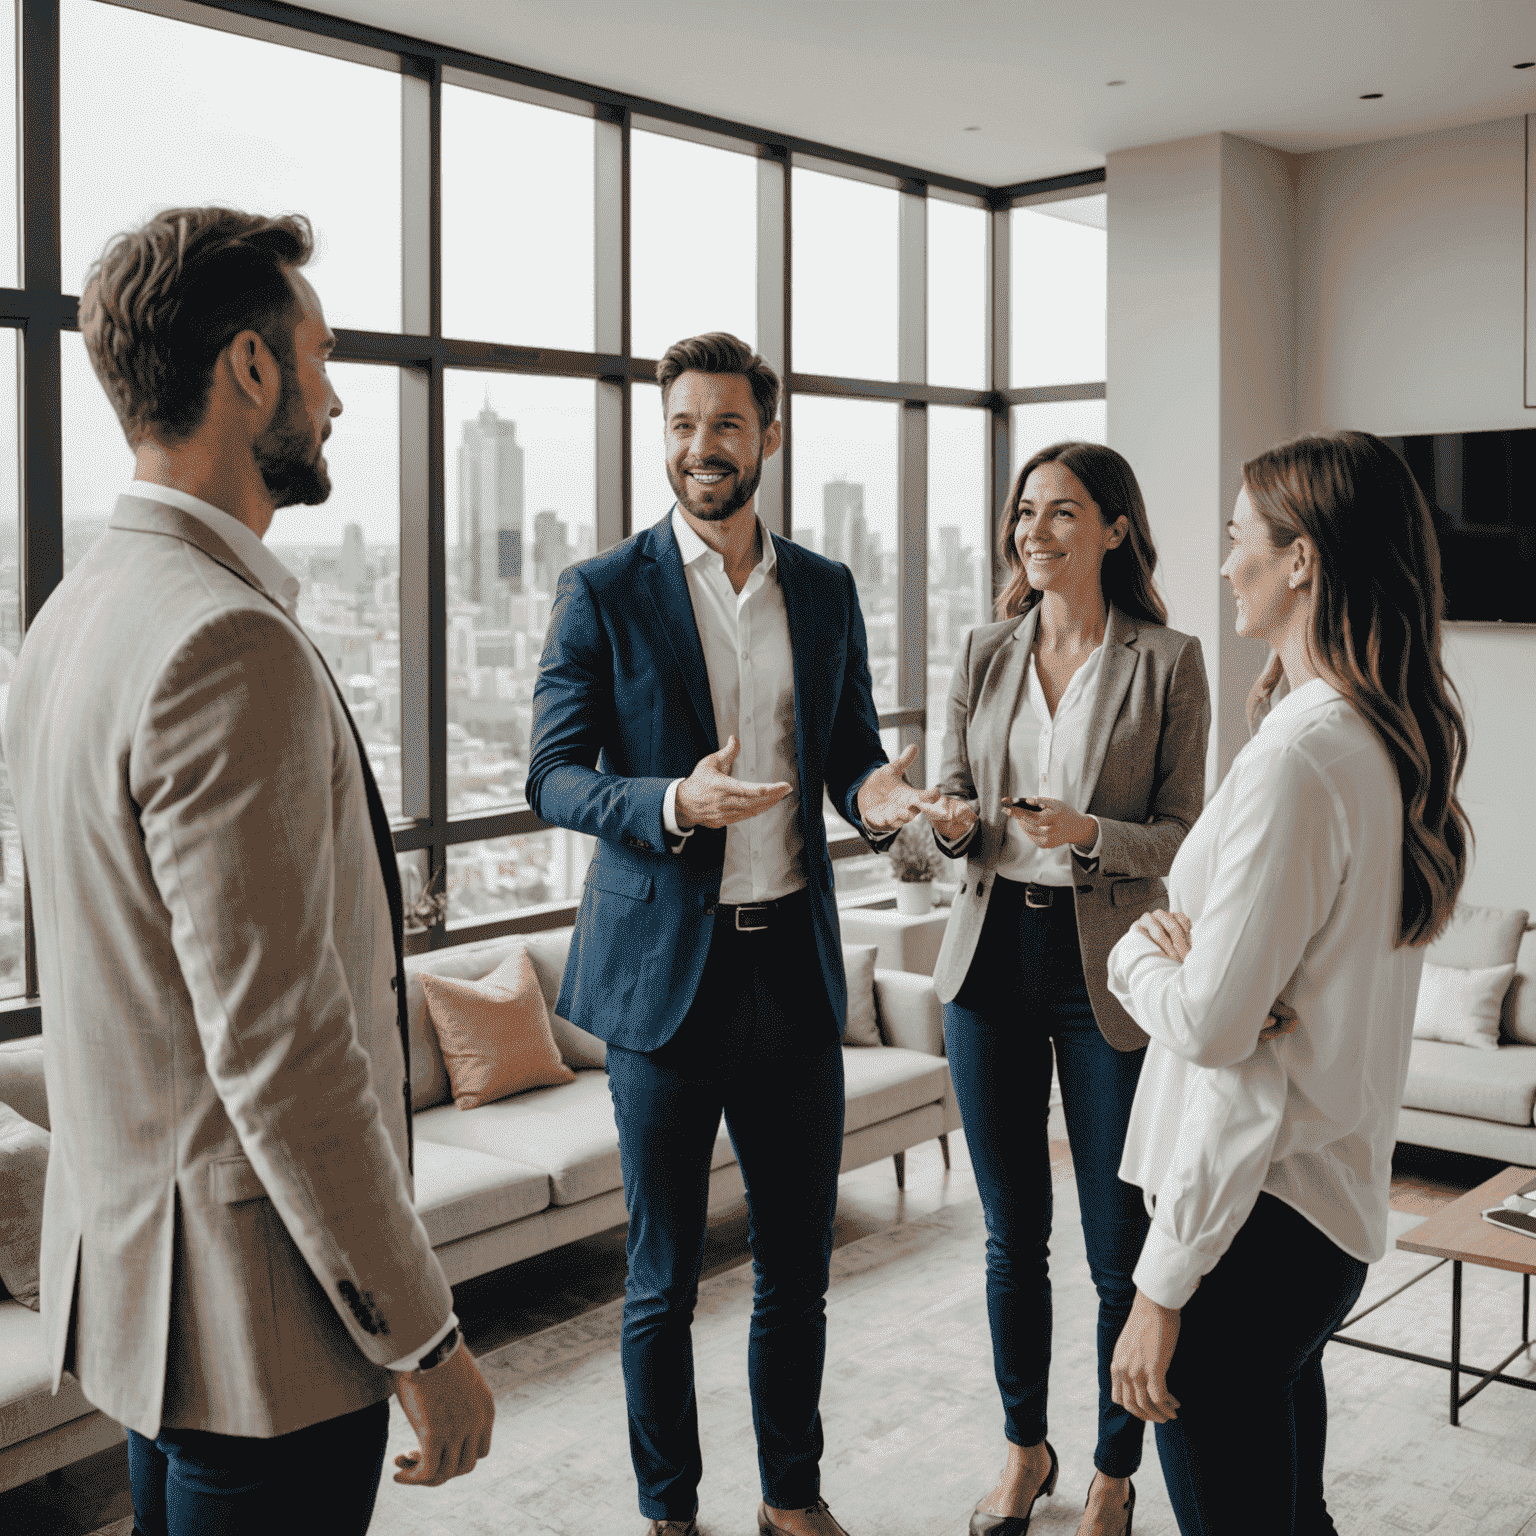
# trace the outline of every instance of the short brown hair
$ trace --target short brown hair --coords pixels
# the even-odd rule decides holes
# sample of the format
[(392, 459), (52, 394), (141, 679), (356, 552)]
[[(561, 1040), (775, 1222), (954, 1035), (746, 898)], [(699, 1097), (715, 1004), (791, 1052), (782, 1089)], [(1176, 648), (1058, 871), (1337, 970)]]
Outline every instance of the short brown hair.
[(305, 264), (314, 249), (311, 227), (304, 215), (259, 216), (219, 207), (166, 209), (137, 229), (116, 236), (89, 272), (81, 304), (81, 325), (92, 364), (133, 448), (149, 433), (177, 442), (192, 434), (205, 416), (216, 358), (242, 330), (256, 330), (285, 367), (290, 363), (298, 304), (287, 271)]
[(1041, 593), (1031, 587), (1014, 541), (1020, 514), (1019, 501), (1030, 474), (1043, 464), (1058, 462), (1075, 475), (1097, 506), (1106, 527), (1125, 515), (1129, 527), (1122, 544), (1106, 552), (1101, 570), (1101, 585), (1105, 601), (1142, 622), (1166, 626), (1166, 608), (1153, 580), (1157, 557), (1143, 497), (1131, 466), (1123, 456), (1105, 445), (1067, 440), (1039, 450), (1020, 468), (999, 521), (999, 556), (1010, 576), (996, 603), (999, 619), (1020, 616), (1040, 601)]
[(682, 373), (692, 371), (714, 374), (734, 374), (746, 377), (751, 388), (763, 432), (773, 422), (777, 411), (781, 385), (778, 375), (764, 359), (733, 334), (709, 333), (676, 342), (666, 350), (657, 367), (657, 381), (661, 388), (664, 411), (671, 386)]

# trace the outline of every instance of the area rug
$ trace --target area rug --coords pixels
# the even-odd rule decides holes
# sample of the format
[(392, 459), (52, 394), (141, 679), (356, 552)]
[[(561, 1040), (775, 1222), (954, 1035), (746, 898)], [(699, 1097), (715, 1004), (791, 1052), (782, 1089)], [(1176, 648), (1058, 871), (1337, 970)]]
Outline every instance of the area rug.
[[(971, 1199), (848, 1244), (835, 1252), (828, 1303), (828, 1355), (822, 1404), (826, 1439), (822, 1490), (851, 1536), (963, 1536), (971, 1508), (995, 1477), (1003, 1455), (1001, 1418), (992, 1381), (982, 1270), (984, 1235), (979, 1205)], [(406, 1488), (385, 1479), (372, 1529), (376, 1536), (639, 1536), (618, 1356), (621, 1304), (614, 1302), (485, 1355), (479, 1361), (498, 1403), (493, 1450), (472, 1474), (437, 1489)], [(1432, 1533), (1447, 1536), (1536, 1536), (1536, 1394), (1494, 1384), (1465, 1409), (1459, 1429), (1446, 1423), (1446, 1373), (1335, 1345), (1326, 1358), (1331, 1411), (1328, 1489), (1340, 1533)], [(752, 1271), (745, 1264), (703, 1283), (693, 1332), (705, 1473), (699, 1514), (703, 1536), (753, 1536), (759, 1495), (745, 1366)], [(1062, 1459), (1058, 1494), (1037, 1507), (1032, 1533), (1074, 1532), (1090, 1479), (1095, 1412), (1094, 1299), (1086, 1270), (1073, 1183), (1058, 1184), (1052, 1266), (1056, 1282), (1050, 1436)], [(1359, 1335), (1437, 1355), (1448, 1353), (1450, 1271), (1448, 1265), (1372, 1314)], [(1494, 1364), (1519, 1338), (1519, 1277), (1467, 1270), (1463, 1355), (1475, 1364)], [(1176, 1536), (1150, 1433), (1138, 1487), (1137, 1536)], [(1429, 1267), (1432, 1260), (1395, 1251), (1373, 1269), (1362, 1307)], [(395, 1403), (389, 1456), (414, 1446), (414, 1437)], [(1240, 1411), (1242, 1342), (1234, 1338), (1234, 1411)], [(1267, 1298), (1254, 1296), (1254, 1327), (1263, 1327)], [(1507, 1368), (1512, 1375), (1536, 1370), (1523, 1358)]]

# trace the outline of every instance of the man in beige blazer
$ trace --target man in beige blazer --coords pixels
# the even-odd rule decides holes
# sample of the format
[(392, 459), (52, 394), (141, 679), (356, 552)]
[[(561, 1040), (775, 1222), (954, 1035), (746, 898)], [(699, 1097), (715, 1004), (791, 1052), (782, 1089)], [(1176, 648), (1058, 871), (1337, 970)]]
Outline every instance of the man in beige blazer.
[(382, 1469), (390, 1392), (396, 1389), (422, 1443), (395, 1480), (440, 1484), (489, 1451), (491, 1397), (458, 1333), (448, 1286), (413, 1207), (398, 878), (387, 820), (355, 728), (332, 677), (291, 611), (296, 583), (260, 542), (278, 506), (321, 503), (330, 490), (322, 446), (341, 407), (324, 370), (334, 339), (301, 268), (311, 251), (305, 220), (173, 209), (117, 240), (89, 276), (81, 321), (93, 363), (136, 454), (136, 476), (102, 536), (47, 601), (26, 635), (11, 688), (4, 740), (31, 887), (52, 1131), (43, 1238), (41, 1309), (55, 1377), (71, 1369), (91, 1402), (128, 1426), (136, 1528), (143, 1536), (366, 1531)]

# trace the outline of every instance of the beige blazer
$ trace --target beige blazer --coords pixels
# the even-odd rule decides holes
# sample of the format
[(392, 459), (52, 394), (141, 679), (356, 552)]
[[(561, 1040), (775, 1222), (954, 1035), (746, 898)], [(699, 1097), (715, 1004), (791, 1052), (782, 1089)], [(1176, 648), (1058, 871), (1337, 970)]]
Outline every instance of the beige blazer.
[[(1134, 619), (1111, 606), (1085, 759), (1086, 811), (1098, 819), (1103, 837), (1096, 871), (1073, 858), (1077, 928), (1088, 991), (1100, 1029), (1108, 1043), (1122, 1051), (1139, 1049), (1149, 1038), (1107, 990), (1107, 958), (1111, 948), (1141, 914), (1161, 904), (1164, 894), (1160, 881), (1202, 808), (1210, 704), (1200, 644), (1194, 637)], [(964, 882), (955, 900), (933, 976), (938, 997), (948, 1003), (958, 994), (970, 967), (993, 888), (993, 872), (1003, 850), (1007, 823), (1000, 799), (1010, 793), (1008, 740), (1015, 712), (1024, 707), (1027, 666), (1038, 624), (1038, 604), (1024, 617), (976, 627), (967, 637), (950, 689), (943, 761), (938, 783), (943, 793), (968, 801), (980, 819), (966, 845)]]
[(24, 642), (11, 686), (3, 739), (31, 887), (52, 1134), (41, 1257), (41, 1312), (55, 1383), (71, 1368), (91, 1403), (146, 1436), (168, 1425), (268, 1438), (383, 1400), (392, 1382), (381, 1366), (423, 1345), (447, 1315), (452, 1296), (412, 1204), (392, 927), (354, 734), (323, 660), (276, 600), (208, 527), (179, 509), (124, 496), (103, 535), (45, 604)]

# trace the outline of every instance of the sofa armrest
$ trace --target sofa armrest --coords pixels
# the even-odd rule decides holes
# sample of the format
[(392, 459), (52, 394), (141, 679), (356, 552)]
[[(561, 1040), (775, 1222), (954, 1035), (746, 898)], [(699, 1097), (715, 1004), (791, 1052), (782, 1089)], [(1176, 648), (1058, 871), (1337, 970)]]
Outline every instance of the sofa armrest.
[(930, 976), (904, 971), (877, 969), (875, 973), (875, 996), (882, 1032), (888, 1045), (910, 1049), (941, 1057), (945, 1054), (942, 1008)]

